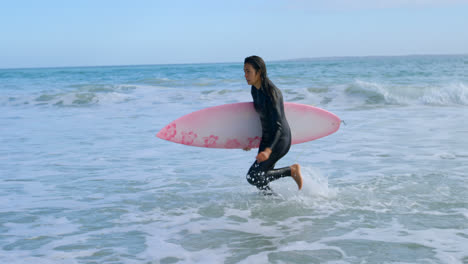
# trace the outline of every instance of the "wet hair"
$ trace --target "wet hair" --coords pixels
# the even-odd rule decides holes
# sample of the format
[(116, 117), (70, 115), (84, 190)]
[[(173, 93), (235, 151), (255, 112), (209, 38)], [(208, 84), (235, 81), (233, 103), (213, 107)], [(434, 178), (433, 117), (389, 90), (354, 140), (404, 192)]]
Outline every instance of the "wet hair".
[(270, 81), (267, 75), (267, 71), (265, 62), (264, 61), (261, 57), (257, 56), (253, 55), (255, 56), (250, 56), (246, 58), (245, 57), (244, 64), (249, 64), (254, 68), (256, 72), (260, 72), (261, 84), (262, 87), (268, 95), (272, 100), (274, 103), (276, 100), (276, 95), (274, 91), (274, 86), (270, 85)]

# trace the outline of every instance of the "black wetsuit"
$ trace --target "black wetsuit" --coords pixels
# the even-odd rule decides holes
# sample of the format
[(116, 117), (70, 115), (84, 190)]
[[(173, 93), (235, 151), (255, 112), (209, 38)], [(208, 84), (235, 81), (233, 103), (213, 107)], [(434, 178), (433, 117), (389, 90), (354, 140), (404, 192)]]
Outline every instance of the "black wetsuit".
[(284, 109), (283, 99), (281, 91), (269, 80), (269, 84), (273, 89), (277, 100), (273, 100), (263, 88), (259, 89), (252, 86), (251, 91), (256, 112), (259, 114), (262, 128), (262, 137), (258, 153), (263, 152), (267, 147), (271, 148), (272, 152), (270, 156), (266, 161), (259, 163), (256, 160), (249, 170), (247, 176), (247, 181), (261, 190), (270, 190), (269, 186), (269, 182), (287, 176), (291, 176), (291, 171), (290, 167), (274, 169), (276, 162), (284, 156), (289, 151), (291, 144), (291, 133), (290, 128), (285, 116)]

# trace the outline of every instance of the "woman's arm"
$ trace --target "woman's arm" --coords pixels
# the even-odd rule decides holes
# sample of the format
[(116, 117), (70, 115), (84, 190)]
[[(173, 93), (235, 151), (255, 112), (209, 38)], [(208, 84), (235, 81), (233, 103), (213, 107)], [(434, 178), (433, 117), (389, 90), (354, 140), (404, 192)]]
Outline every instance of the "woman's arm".
[(282, 97), (281, 92), (277, 91), (275, 91), (277, 96), (276, 100), (271, 100), (271, 109), (269, 109), (271, 122), (272, 122), (271, 127), (273, 131), (273, 138), (272, 142), (270, 146), (270, 149), (274, 149), (274, 148), (280, 139), (283, 133), (283, 127), (281, 117), (281, 110), (284, 106), (283, 105), (283, 101)]

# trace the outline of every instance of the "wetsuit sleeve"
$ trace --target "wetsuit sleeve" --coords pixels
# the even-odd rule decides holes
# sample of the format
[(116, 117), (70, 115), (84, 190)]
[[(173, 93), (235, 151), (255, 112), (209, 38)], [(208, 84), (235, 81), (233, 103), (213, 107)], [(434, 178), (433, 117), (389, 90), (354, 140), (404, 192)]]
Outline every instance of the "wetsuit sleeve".
[(271, 121), (272, 122), (271, 127), (274, 129), (273, 138), (270, 148), (273, 150), (276, 145), (281, 137), (283, 133), (283, 128), (284, 130), (281, 120), (281, 112), (283, 101), (281, 95), (282, 94), (277, 94), (277, 98), (275, 103), (271, 102), (272, 109), (270, 109)]

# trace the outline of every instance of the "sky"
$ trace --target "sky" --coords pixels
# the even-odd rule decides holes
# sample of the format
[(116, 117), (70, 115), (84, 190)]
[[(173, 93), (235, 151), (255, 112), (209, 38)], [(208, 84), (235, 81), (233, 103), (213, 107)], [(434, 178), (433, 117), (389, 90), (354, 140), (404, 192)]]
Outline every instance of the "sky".
[(2, 2), (0, 10), (0, 68), (83, 66), (162, 64), (229, 62), (243, 61), (246, 56), (258, 55), (269, 61), (300, 58), (354, 56), (387, 56), (425, 54), (468, 54), (468, 0), (249, 0), (222, 1), (218, 0), (86, 0), (74, 1), (52, 0), (17, 0)]

